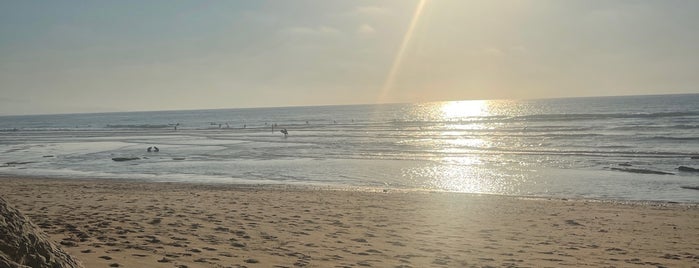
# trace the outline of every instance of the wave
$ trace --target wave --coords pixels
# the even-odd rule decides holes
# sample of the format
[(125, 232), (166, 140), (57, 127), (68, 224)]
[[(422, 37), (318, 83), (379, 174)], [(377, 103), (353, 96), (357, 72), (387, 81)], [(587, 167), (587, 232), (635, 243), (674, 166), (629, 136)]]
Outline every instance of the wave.
[(610, 113), (588, 114), (542, 114), (518, 116), (512, 117), (507, 120), (516, 121), (561, 121), (584, 120), (597, 120), (620, 119), (638, 118), (641, 119), (651, 119), (669, 117), (682, 117), (699, 116), (699, 112), (658, 112), (656, 113)]
[(699, 129), (699, 125), (690, 125), (683, 124), (679, 125), (657, 125), (653, 126), (649, 125), (643, 125), (625, 126), (611, 127), (610, 130), (658, 130), (679, 129), (683, 129), (681, 130), (687, 129), (691, 130), (692, 129)]
[(661, 136), (655, 136), (647, 138), (647, 140), (666, 141), (699, 141), (699, 137), (679, 137)]
[(139, 129), (152, 129), (167, 128), (171, 128), (174, 126), (171, 124), (137, 124), (113, 125), (109, 124), (105, 127), (108, 128), (118, 128)]

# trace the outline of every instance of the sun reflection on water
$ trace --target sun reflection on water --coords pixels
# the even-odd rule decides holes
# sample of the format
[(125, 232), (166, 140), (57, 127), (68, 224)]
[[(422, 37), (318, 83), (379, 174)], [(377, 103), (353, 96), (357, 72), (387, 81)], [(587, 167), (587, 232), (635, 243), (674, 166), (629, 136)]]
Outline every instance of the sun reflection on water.
[(484, 117), (494, 116), (490, 108), (492, 101), (480, 100), (476, 101), (459, 101), (435, 103), (429, 107), (432, 111), (424, 111), (432, 116), (434, 120), (444, 122), (439, 128), (431, 142), (429, 150), (436, 152), (434, 163), (410, 170), (409, 176), (418, 177), (427, 182), (429, 188), (449, 191), (479, 193), (502, 193), (507, 187), (507, 176), (498, 168), (497, 161), (498, 155), (486, 154), (488, 148), (493, 146), (492, 136), (474, 135), (474, 130), (486, 129), (490, 127), (480, 119)]

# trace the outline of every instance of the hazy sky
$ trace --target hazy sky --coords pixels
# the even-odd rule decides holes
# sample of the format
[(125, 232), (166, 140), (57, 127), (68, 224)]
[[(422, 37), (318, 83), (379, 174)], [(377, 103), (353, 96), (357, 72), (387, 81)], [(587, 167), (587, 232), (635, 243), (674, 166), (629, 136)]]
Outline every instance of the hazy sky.
[(17, 114), (312, 105), (501, 98), (537, 98), (604, 95), (699, 93), (699, 0), (610, 1), (576, 0), (496, 1), (436, 0), (418, 1), (174, 1), (0, 1), (0, 115)]

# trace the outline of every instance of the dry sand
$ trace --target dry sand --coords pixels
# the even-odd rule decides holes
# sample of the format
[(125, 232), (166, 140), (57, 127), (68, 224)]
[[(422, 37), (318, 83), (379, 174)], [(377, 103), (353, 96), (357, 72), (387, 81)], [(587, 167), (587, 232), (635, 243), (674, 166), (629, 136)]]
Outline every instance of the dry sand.
[(556, 267), (564, 266), (623, 267), (699, 267), (699, 207), (695, 204), (608, 202), (588, 200), (555, 200), (484, 195), (418, 192), (365, 192), (276, 187), (127, 182), (96, 180), (79, 180), (4, 178), (0, 180), (0, 195), (26, 214), (68, 252), (79, 259), (88, 267)]

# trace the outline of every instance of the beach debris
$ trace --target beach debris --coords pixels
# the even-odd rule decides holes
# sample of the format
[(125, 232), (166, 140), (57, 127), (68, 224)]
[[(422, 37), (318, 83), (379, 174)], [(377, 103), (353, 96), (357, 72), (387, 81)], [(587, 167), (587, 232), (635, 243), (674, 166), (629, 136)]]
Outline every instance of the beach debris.
[(135, 157), (116, 157), (111, 159), (114, 161), (120, 162), (127, 161), (138, 160), (141, 158)]
[(679, 171), (690, 172), (699, 172), (699, 169), (685, 166), (679, 166), (678, 169)]
[(660, 171), (646, 169), (626, 168), (611, 168), (611, 170), (621, 171), (626, 172), (642, 174), (647, 174), (666, 175), (674, 175), (676, 174), (672, 173)]
[(0, 246), (0, 267), (44, 267), (67, 268), (83, 268), (82, 264), (62, 250), (60, 246), (51, 241), (45, 233), (44, 233), (25, 216), (16, 209), (10, 206), (5, 200), (0, 197)]

